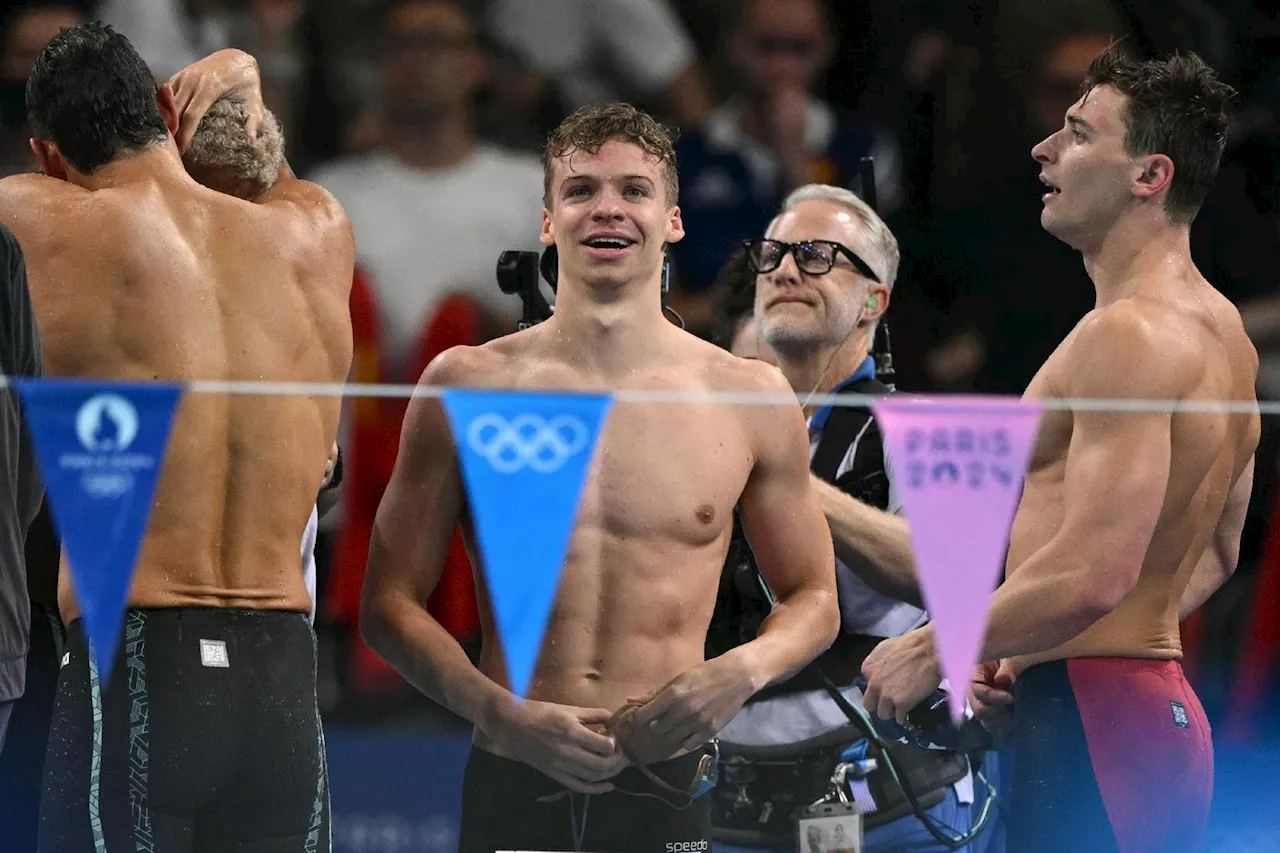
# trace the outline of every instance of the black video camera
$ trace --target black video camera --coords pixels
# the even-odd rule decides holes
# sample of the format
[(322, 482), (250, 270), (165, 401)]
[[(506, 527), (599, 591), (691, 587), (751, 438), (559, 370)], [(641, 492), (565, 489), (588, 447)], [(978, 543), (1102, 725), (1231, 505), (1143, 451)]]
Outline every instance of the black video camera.
[(496, 275), (499, 286), (503, 293), (520, 296), (523, 306), (523, 316), (518, 328), (522, 330), (551, 318), (553, 310), (541, 291), (539, 284), (539, 273), (555, 293), (558, 266), (555, 246), (544, 250), (540, 260), (537, 252), (510, 250), (502, 252), (497, 262)]

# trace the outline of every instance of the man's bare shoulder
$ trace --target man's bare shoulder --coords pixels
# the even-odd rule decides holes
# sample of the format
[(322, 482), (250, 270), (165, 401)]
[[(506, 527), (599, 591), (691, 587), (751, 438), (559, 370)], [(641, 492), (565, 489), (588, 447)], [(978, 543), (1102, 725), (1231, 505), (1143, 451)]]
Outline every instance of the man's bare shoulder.
[(348, 226), (345, 209), (334, 194), (319, 184), (300, 178), (290, 177), (281, 180), (257, 197), (253, 203), (272, 211), (285, 211), (292, 217), (311, 223), (340, 228)]
[(696, 384), (714, 395), (727, 395), (723, 409), (731, 413), (731, 417), (744, 427), (758, 457), (775, 457), (778, 448), (803, 445), (805, 436), (803, 413), (793, 390), (781, 372), (771, 364), (757, 359), (742, 358), (708, 342), (695, 339), (695, 343), (679, 354), (690, 365), (701, 365), (700, 375)]
[(1209, 315), (1206, 325), (1210, 333), (1219, 339), (1233, 372), (1237, 372), (1251, 391), (1256, 381), (1259, 365), (1259, 354), (1245, 327), (1244, 320), (1236, 305), (1206, 280), (1201, 279), (1201, 298)]
[[(113, 189), (91, 191), (65, 181), (34, 174), (13, 176), (0, 181), (0, 218), (11, 227), (22, 246), (38, 279), (46, 263), (54, 262), (63, 267), (91, 257), (101, 275), (141, 245), (149, 247), (157, 242), (157, 224), (148, 213), (148, 205), (139, 203), (137, 195), (128, 191)], [(47, 280), (40, 283), (41, 288), (55, 284)]]
[(528, 350), (529, 335), (527, 330), (494, 339), (478, 345), (456, 345), (442, 352), (430, 362), (419, 379), (419, 384), (440, 387), (500, 387), (509, 385), (513, 369)]
[(9, 176), (0, 180), (0, 217), (14, 232), (26, 251), (32, 251), (50, 236), (50, 222), (59, 222), (78, 215), (91, 194), (86, 190), (70, 183), (40, 174), (29, 173)]
[(1162, 300), (1139, 295), (1120, 300), (1091, 312), (1080, 324), (1074, 334), (1067, 358), (1059, 371), (1072, 396), (1103, 397), (1116, 396), (1161, 399), (1179, 399), (1196, 386), (1205, 368), (1205, 356), (1194, 328), (1195, 322), (1188, 314)]
[(87, 196), (89, 191), (74, 184), (38, 173), (22, 173), (0, 178), (0, 201), (7, 205), (20, 202), (27, 205), (51, 205), (74, 198)]
[(737, 356), (718, 346), (689, 334), (683, 334), (679, 350), (676, 354), (684, 365), (701, 365), (701, 372), (707, 390), (714, 392), (735, 393), (756, 393), (793, 399), (794, 395), (785, 379), (777, 368), (764, 361)]

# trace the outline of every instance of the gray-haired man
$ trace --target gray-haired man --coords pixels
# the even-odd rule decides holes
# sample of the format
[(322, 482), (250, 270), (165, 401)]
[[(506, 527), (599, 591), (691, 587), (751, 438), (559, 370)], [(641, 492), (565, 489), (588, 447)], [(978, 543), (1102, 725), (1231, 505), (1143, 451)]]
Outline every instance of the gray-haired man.
[[(744, 846), (727, 850), (795, 849), (794, 811), (826, 795), (828, 778), (848, 749), (871, 758), (860, 732), (829, 691), (837, 689), (851, 707), (862, 705), (856, 684), (861, 660), (883, 639), (899, 635), (928, 622), (916, 583), (909, 538), (879, 428), (869, 409), (810, 405), (815, 396), (835, 393), (886, 394), (892, 389), (879, 382), (872, 351), (876, 328), (888, 306), (900, 259), (897, 239), (873, 210), (849, 190), (829, 185), (806, 185), (790, 194), (764, 236), (747, 242), (746, 263), (755, 276), (754, 320), (759, 340), (766, 343), (803, 406), (809, 427), (812, 477), (833, 535), (842, 630), (834, 645), (815, 664), (775, 690), (752, 699), (720, 733), (723, 754), (756, 766), (749, 783), (721, 785), (718, 836)], [(892, 754), (932, 820), (955, 833), (967, 833), (975, 817), (974, 777), (965, 755), (891, 743)], [(849, 791), (863, 810), (864, 851), (946, 849), (913, 814), (883, 765), (868, 775), (848, 778)], [(811, 780), (814, 790), (796, 791), (797, 779)], [(749, 563), (729, 570), (750, 573)]]

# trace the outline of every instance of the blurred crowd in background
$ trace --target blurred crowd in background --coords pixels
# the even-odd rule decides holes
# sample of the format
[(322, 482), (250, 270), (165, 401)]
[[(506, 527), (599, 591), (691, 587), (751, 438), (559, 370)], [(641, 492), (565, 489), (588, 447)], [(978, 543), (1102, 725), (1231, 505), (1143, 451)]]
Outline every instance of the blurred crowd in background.
[[(1018, 393), (1094, 299), (1079, 254), (1040, 229), (1038, 172), (1030, 147), (1059, 127), (1092, 57), (1119, 37), (1144, 54), (1194, 49), (1240, 92), (1220, 178), (1192, 230), (1193, 255), (1206, 277), (1239, 306), (1262, 357), (1259, 398), (1280, 400), (1280, 4), (1263, 0), (449, 0), (106, 0), (5, 2), (0, 52), (0, 172), (33, 170), (24, 126), (23, 85), (35, 57), (58, 28), (94, 18), (111, 23), (133, 41), (161, 82), (191, 62), (225, 46), (250, 51), (260, 64), (266, 103), (284, 125), (293, 170), (331, 190), (348, 210), (355, 232), (359, 262), (352, 301), (357, 347), (352, 382), (412, 383), (436, 352), (514, 331), (521, 303), (498, 290), (494, 265), (504, 249), (537, 250), (544, 182), (539, 150), (548, 131), (578, 106), (624, 100), (646, 107), (679, 132), (678, 165), (686, 239), (673, 247), (671, 304), (694, 334), (713, 337), (745, 303), (719, 272), (744, 238), (760, 235), (788, 190), (813, 181), (859, 189), (858, 162), (874, 157), (879, 208), (902, 245), (902, 266), (888, 315), (900, 390)], [(345, 476), (342, 506), (327, 517), (318, 548), (322, 707), (331, 724), (448, 722), (358, 639), (358, 602), (373, 516), (395, 457), (404, 400), (351, 397), (343, 431)], [(1280, 419), (1264, 416), (1253, 505), (1238, 572), (1185, 631), (1189, 670), (1217, 729), (1250, 732), (1268, 695), (1280, 699), (1280, 524), (1274, 523)], [(478, 625), (467, 557), (458, 541), (432, 607), (445, 626), (474, 650)]]

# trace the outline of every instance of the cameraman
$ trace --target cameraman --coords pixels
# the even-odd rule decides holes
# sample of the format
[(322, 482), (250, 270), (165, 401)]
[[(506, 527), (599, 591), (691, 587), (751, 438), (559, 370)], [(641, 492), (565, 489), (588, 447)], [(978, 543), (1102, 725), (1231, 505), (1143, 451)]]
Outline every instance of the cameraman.
[[(878, 642), (924, 624), (905, 524), (894, 514), (900, 509), (878, 427), (868, 407), (815, 407), (812, 397), (831, 393), (886, 394), (892, 389), (878, 381), (871, 351), (877, 325), (886, 310), (899, 263), (897, 240), (876, 213), (850, 190), (810, 184), (792, 192), (763, 238), (753, 239), (722, 273), (722, 282), (732, 291), (735, 278), (754, 289), (754, 319), (762, 350), (772, 356), (803, 404), (810, 431), (812, 468), (833, 531), (842, 632), (830, 650), (790, 681), (755, 696), (720, 733), (722, 772), (714, 809), (718, 851), (796, 849), (796, 812), (827, 795), (831, 777), (846, 748), (859, 749), (862, 733), (830, 693), (836, 690), (857, 707), (862, 698), (855, 684), (862, 660)], [(910, 784), (926, 813), (950, 835), (968, 833), (987, 795), (962, 753), (889, 742), (902, 780)], [(849, 793), (863, 813), (864, 851), (980, 850), (982, 840), (957, 848), (945, 846), (924, 826), (882, 764), (862, 779), (850, 777)], [(748, 639), (769, 608), (742, 537), (736, 537), (726, 566), (716, 617), (708, 637), (708, 655)], [(873, 563), (840, 539), (837, 515), (858, 501), (881, 528)], [(740, 320), (723, 316), (721, 343), (753, 342)]]

